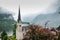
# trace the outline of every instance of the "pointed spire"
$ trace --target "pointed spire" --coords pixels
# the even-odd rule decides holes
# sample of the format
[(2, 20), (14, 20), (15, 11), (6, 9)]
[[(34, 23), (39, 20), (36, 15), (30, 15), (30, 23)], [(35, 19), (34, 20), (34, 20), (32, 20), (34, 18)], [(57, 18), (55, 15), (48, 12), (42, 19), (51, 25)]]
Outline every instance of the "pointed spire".
[(21, 20), (21, 16), (20, 11), (20, 7), (19, 5), (19, 9), (18, 18), (18, 24)]

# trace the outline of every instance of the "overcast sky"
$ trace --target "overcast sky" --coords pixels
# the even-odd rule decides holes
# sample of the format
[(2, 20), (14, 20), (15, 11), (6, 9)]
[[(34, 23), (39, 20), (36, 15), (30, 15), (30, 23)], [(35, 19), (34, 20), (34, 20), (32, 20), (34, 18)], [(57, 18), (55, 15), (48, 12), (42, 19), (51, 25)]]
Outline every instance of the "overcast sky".
[(15, 20), (17, 18), (18, 10), (20, 4), (20, 8), (22, 17), (24, 17), (28, 15), (34, 15), (43, 13), (44, 14), (48, 13), (52, 13), (56, 11), (56, 9), (58, 6), (58, 1), (60, 0), (0, 0), (0, 6), (5, 8), (9, 10), (10, 11), (14, 12), (15, 14), (14, 13)]

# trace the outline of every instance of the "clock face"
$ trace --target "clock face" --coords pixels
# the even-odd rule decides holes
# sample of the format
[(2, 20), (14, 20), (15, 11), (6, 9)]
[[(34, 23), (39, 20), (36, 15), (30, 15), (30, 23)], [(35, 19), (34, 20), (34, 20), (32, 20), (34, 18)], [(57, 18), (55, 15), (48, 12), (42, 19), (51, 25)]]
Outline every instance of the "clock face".
[(18, 26), (21, 27), (21, 25)]

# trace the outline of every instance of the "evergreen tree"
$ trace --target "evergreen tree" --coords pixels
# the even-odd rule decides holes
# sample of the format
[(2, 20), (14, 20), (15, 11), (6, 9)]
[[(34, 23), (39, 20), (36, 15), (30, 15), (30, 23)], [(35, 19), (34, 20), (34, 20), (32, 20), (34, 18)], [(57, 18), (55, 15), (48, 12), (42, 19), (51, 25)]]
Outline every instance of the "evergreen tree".
[(14, 23), (13, 31), (13, 35), (16, 36), (16, 29), (17, 25), (15, 24)]
[(7, 40), (8, 38), (6, 31), (3, 31), (1, 34), (1, 36), (2, 40)]

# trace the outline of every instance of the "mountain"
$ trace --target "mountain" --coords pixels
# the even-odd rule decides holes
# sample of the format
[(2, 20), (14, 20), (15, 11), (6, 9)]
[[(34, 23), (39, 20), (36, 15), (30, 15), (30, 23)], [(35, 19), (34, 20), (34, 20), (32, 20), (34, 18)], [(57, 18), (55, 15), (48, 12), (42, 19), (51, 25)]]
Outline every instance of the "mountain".
[(0, 8), (0, 32), (4, 30), (8, 31), (6, 32), (11, 32), (13, 29), (13, 24), (16, 23), (13, 17), (11, 12), (8, 11), (1, 7)]
[(52, 13), (54, 14), (41, 14), (36, 17), (33, 21), (33, 23), (38, 24), (44, 26), (46, 25), (44, 24), (48, 21), (49, 21), (47, 25), (47, 27), (58, 27), (60, 24), (60, 14), (56, 13)]
[[(59, 26), (60, 24), (60, 14), (58, 12), (58, 11), (54, 13), (45, 14), (41, 14), (37, 16), (36, 16), (32, 22), (35, 24), (42, 25), (40, 26), (45, 26), (45, 23), (48, 22), (47, 27), (50, 28), (55, 27), (55, 28)], [(60, 9), (59, 8), (59, 10), (60, 10)]]

